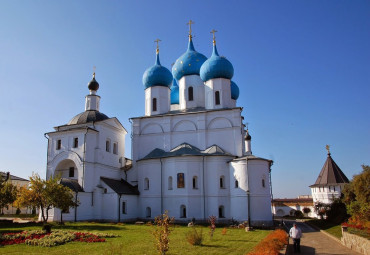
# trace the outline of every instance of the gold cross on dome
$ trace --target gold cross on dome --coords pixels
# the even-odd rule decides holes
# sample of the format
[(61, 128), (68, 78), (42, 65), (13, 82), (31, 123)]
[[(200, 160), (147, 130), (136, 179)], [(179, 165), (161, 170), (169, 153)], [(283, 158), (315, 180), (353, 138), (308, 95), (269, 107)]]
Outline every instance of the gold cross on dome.
[(189, 37), (191, 40), (192, 36), (192, 32), (191, 25), (195, 23), (191, 20), (188, 20), (190, 21), (186, 24), (189, 25)]
[(213, 34), (213, 44), (216, 44), (215, 35), (216, 32), (218, 32), (214, 29), (209, 33)]
[(95, 78), (96, 66), (93, 66), (93, 78)]
[(328, 155), (330, 152), (330, 146), (328, 145), (326, 145), (326, 150), (328, 151)]
[(156, 52), (159, 53), (159, 42), (162, 40), (158, 39), (157, 39), (153, 42), (156, 42), (157, 46), (156, 47)]

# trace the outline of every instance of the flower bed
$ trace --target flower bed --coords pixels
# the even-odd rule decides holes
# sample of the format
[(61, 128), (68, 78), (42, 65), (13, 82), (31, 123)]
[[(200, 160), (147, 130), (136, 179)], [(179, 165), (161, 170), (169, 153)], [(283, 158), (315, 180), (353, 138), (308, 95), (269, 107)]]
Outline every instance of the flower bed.
[(49, 234), (42, 231), (26, 231), (15, 233), (5, 233), (0, 235), (0, 245), (6, 245), (19, 244), (24, 243), (28, 245), (47, 247), (51, 247), (64, 244), (70, 242), (86, 242), (90, 243), (99, 242), (105, 242), (105, 238), (116, 237), (116, 235), (108, 233), (98, 233), (76, 232), (58, 230), (56, 230)]
[(288, 243), (287, 233), (283, 230), (279, 229), (277, 230), (276, 230), (270, 234), (257, 245), (252, 252), (248, 253), (248, 255), (263, 255), (267, 254), (274, 255), (278, 255), (280, 250)]

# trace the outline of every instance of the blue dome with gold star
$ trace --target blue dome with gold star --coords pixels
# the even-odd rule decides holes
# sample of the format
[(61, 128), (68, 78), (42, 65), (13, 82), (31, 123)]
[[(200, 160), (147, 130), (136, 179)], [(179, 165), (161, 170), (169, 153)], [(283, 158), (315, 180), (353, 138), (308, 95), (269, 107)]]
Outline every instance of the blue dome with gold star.
[(145, 89), (150, 87), (157, 86), (161, 86), (170, 87), (173, 78), (170, 71), (166, 68), (160, 65), (159, 54), (157, 51), (155, 65), (149, 68), (144, 72), (143, 76), (142, 81), (145, 87)]
[(201, 79), (205, 82), (211, 79), (217, 78), (221, 78), (230, 79), (233, 77), (234, 71), (232, 64), (225, 57), (219, 56), (215, 43), (213, 46), (213, 52), (211, 57), (206, 61), (204, 63), (201, 67), (200, 71), (200, 75)]
[(230, 83), (231, 89), (231, 98), (235, 100), (237, 100), (239, 96), (239, 88), (235, 82), (231, 81), (231, 85)]
[(190, 75), (199, 75), (200, 69), (202, 65), (207, 59), (204, 55), (196, 51), (195, 51), (193, 43), (191, 38), (190, 37), (187, 51), (181, 56), (178, 58), (172, 68), (172, 72), (173, 76), (176, 80), (180, 80), (183, 76)]
[(174, 79), (171, 87), (170, 98), (170, 103), (173, 104), (179, 104), (179, 87), (177, 83), (176, 79)]

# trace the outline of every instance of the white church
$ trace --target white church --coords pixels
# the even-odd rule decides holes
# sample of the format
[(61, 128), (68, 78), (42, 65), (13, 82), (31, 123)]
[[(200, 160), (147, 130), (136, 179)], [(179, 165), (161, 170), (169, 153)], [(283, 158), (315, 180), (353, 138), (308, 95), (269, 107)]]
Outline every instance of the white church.
[[(188, 47), (185, 53), (178, 58), (172, 68), (172, 73), (160, 64), (158, 44), (157, 47), (155, 64), (145, 71), (142, 79), (145, 87), (145, 115), (130, 118), (131, 123), (132, 151), (131, 159), (125, 158), (125, 137), (127, 132), (117, 118), (107, 116), (99, 111), (100, 97), (97, 93), (99, 86), (94, 73), (93, 78), (88, 85), (89, 93), (85, 98), (85, 111), (72, 118), (67, 124), (55, 127), (55, 131), (46, 133), (48, 140), (47, 163), (47, 178), (57, 175), (61, 177), (61, 183), (71, 188), (80, 204), (77, 208), (72, 208), (67, 212), (63, 212), (63, 219), (72, 221), (91, 220), (102, 220), (111, 221), (150, 220), (166, 211), (179, 222), (188, 222), (193, 219), (203, 221), (213, 214), (220, 221), (247, 221), (252, 225), (272, 225), (271, 196), (271, 171), (272, 161), (253, 155), (251, 149), (251, 137), (243, 123), (242, 108), (237, 106), (239, 88), (232, 80), (234, 72), (233, 65), (224, 57), (218, 55), (215, 38), (213, 38), (213, 54), (208, 58), (195, 50), (190, 29)], [(50, 220), (56, 221), (60, 219), (61, 211), (53, 208), (50, 213)]]

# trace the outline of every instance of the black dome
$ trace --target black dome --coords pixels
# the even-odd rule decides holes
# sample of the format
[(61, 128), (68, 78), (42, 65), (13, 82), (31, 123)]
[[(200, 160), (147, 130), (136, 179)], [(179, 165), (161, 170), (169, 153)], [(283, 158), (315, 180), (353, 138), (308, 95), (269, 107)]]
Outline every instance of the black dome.
[(88, 110), (86, 111), (81, 113), (72, 118), (68, 125), (80, 124), (84, 124), (84, 123), (100, 121), (104, 120), (109, 119), (109, 117), (102, 113), (96, 110)]
[(95, 75), (94, 75), (92, 80), (89, 82), (88, 87), (89, 90), (97, 91), (99, 88), (99, 84), (95, 79)]

